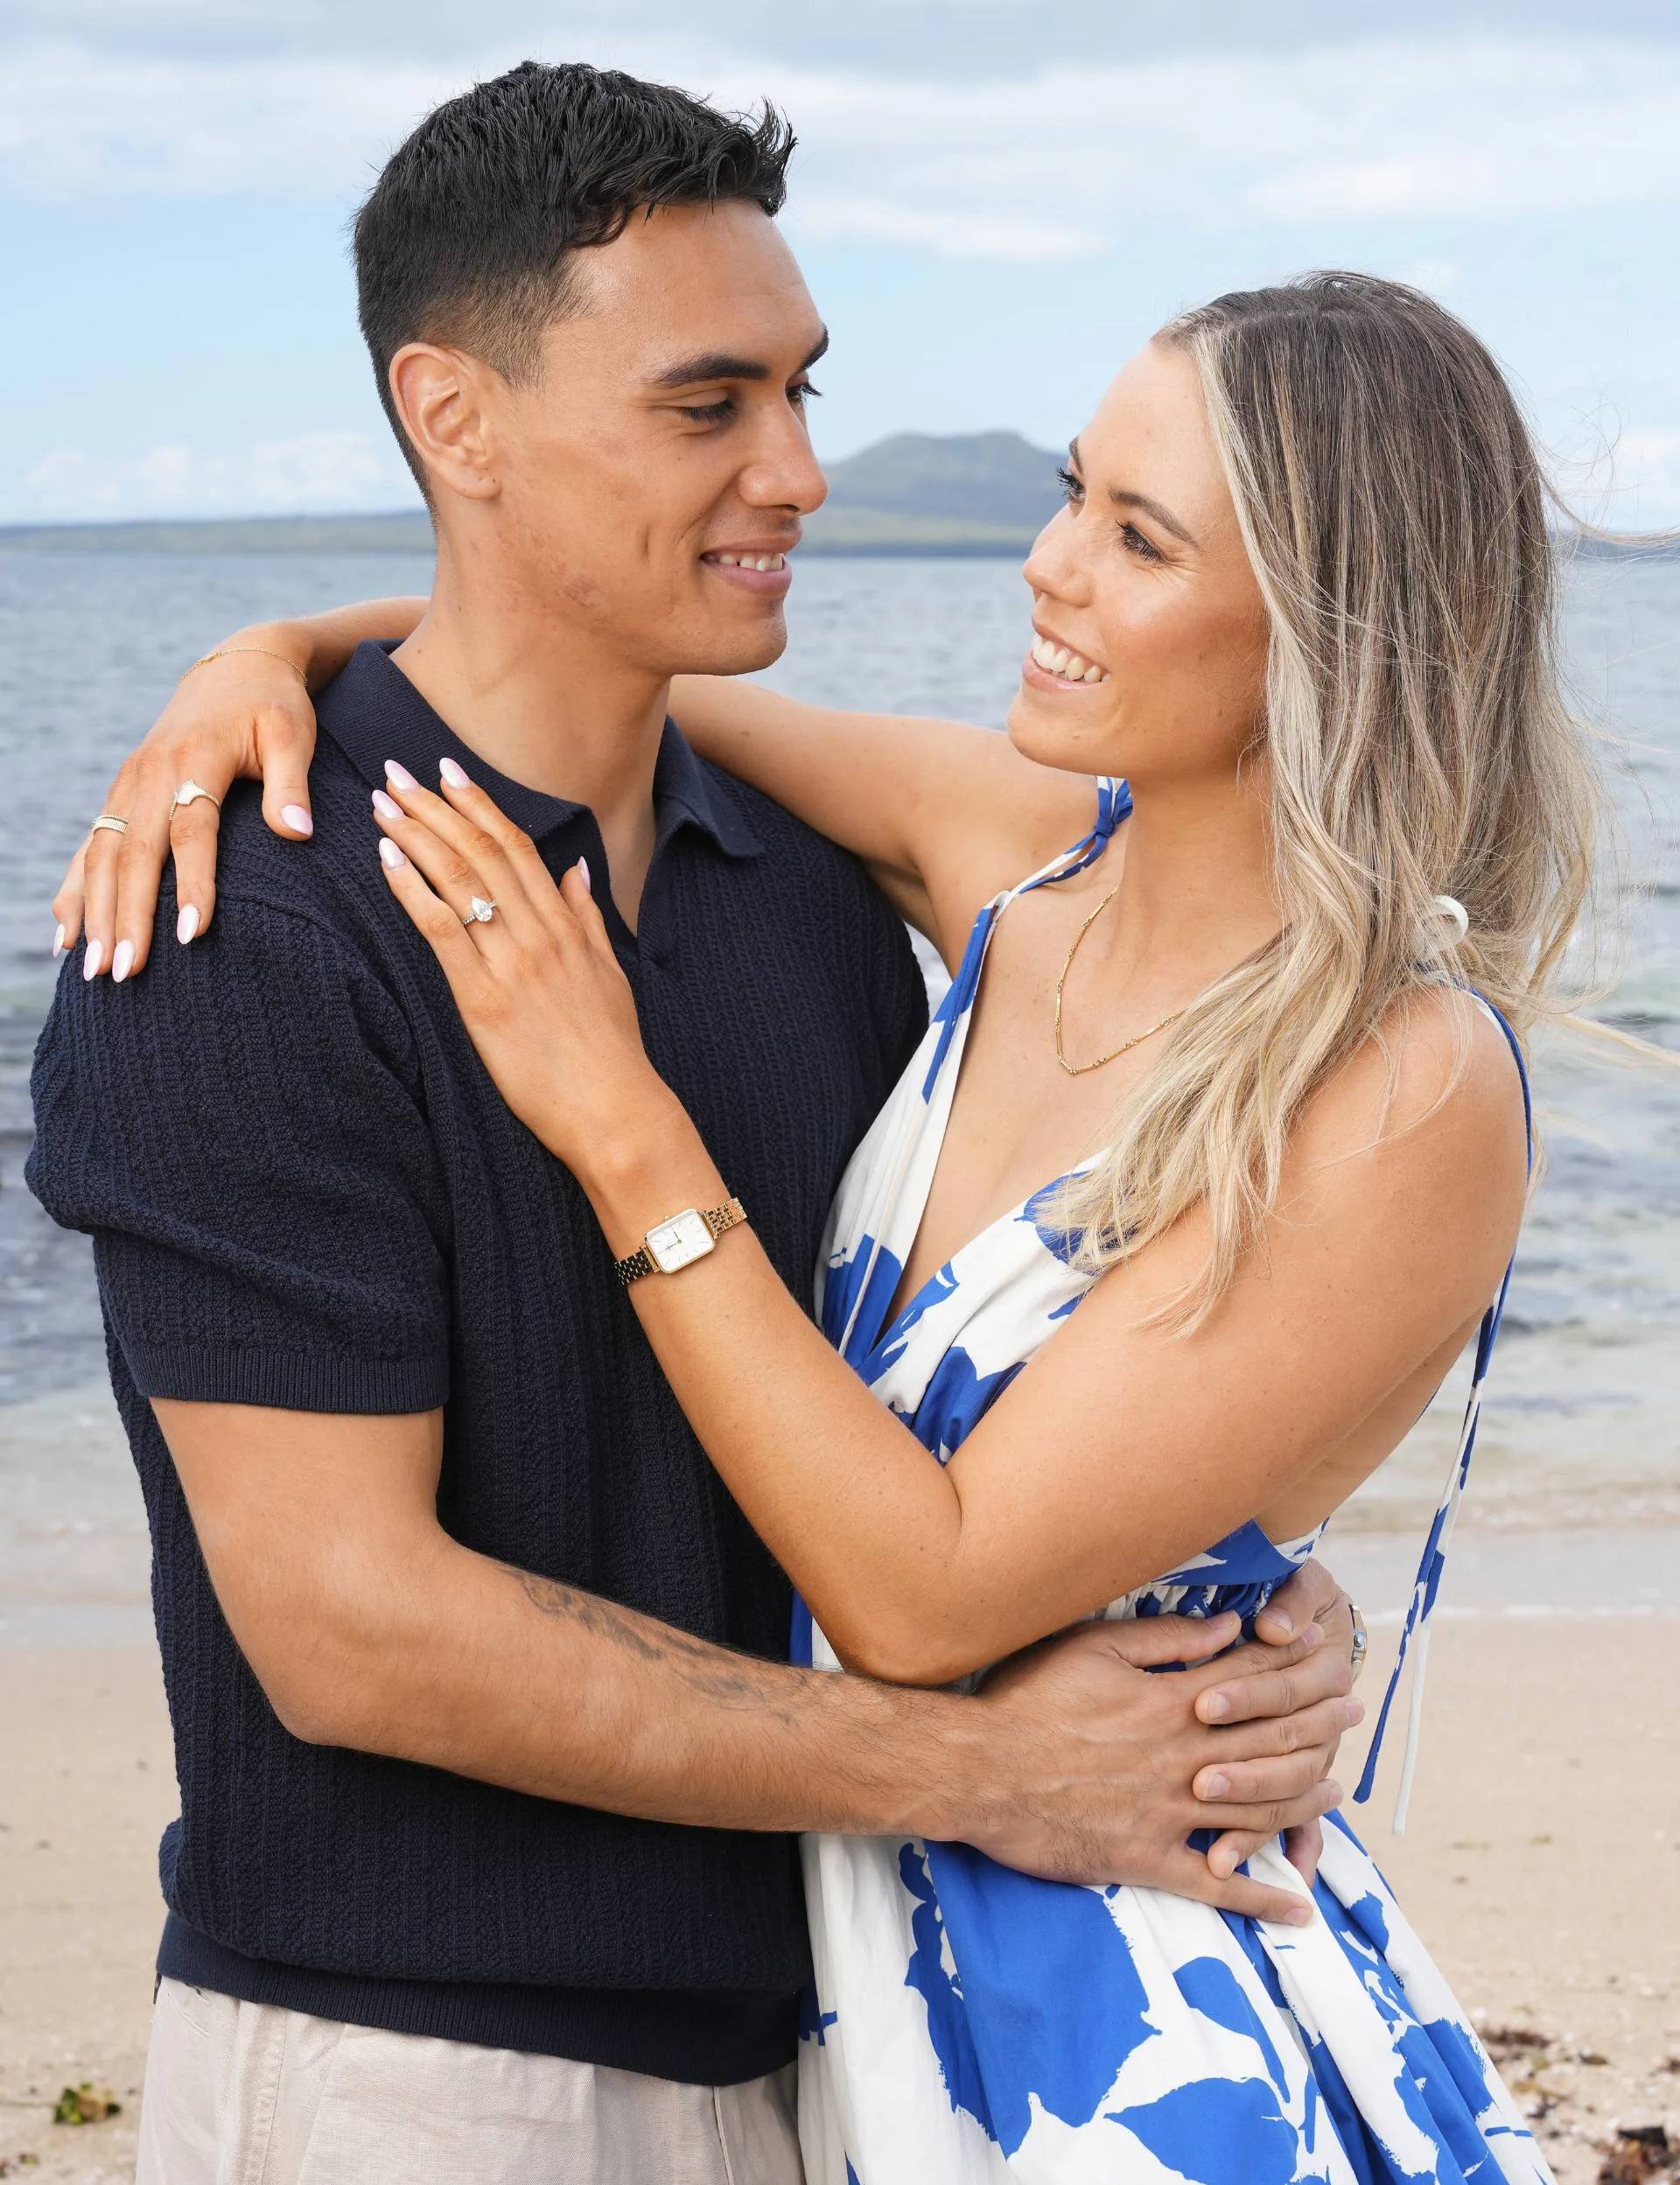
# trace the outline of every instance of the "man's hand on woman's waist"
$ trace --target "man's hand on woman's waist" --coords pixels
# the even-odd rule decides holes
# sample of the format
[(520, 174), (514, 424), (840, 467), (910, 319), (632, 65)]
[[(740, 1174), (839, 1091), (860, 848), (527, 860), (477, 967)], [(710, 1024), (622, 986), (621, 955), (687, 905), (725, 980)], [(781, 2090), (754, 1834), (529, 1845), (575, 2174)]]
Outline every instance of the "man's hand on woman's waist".
[[(1235, 1616), (1204, 1621), (1174, 1617), (1087, 1624), (1006, 1663), (989, 1678), (980, 1700), (1011, 1763), (953, 1833), (1022, 1870), (1072, 1880), (1145, 1884), (1259, 1917), (1304, 1917), (1304, 1907), (1234, 1871), (1256, 1846), (1284, 1832), (1295, 1863), (1306, 1873), (1316, 1854), (1317, 1822), (1342, 1796), (1329, 1775), (1340, 1736), (1364, 1712), (1350, 1696), (1350, 1622), (1334, 1613), (1338, 1594), (1331, 1579), (1325, 1630), (1311, 1622), (1280, 1646), (1254, 1641), (1206, 1660), (1210, 1648), (1228, 1647), (1238, 1633)], [(1189, 1848), (1186, 1838), (1198, 1829), (1226, 1831), (1207, 1858)], [(1318, 1572), (1296, 1598), (1320, 1598), (1328, 1574)], [(1194, 1664), (1172, 1676), (1152, 1672), (1180, 1663)]]

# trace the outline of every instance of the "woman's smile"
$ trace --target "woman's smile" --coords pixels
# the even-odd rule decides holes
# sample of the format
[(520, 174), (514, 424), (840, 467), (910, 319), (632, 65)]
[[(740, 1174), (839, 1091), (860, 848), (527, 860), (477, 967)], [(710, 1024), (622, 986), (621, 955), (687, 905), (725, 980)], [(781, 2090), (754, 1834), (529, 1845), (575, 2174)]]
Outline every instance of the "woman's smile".
[(1098, 686), (1111, 680), (1109, 671), (1094, 660), (1034, 624), (1035, 635), (1023, 664), (1023, 680), (1036, 688), (1064, 691)]

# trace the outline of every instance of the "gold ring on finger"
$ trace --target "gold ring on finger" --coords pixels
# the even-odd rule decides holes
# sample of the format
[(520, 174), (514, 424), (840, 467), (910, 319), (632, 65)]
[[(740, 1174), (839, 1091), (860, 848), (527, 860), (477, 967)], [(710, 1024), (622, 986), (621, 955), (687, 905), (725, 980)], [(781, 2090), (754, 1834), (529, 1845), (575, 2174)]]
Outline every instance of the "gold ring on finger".
[(470, 900), (470, 906), (463, 919), (465, 924), (490, 922), (500, 906), (494, 901), (474, 894)]
[(101, 814), (93, 823), (93, 831), (105, 830), (124, 836), (129, 831), (130, 823), (129, 818), (111, 814)]
[(220, 811), (222, 800), (190, 778), (179, 786), (173, 797), (172, 806), (172, 817), (175, 809), (190, 804), (200, 799), (208, 799)]

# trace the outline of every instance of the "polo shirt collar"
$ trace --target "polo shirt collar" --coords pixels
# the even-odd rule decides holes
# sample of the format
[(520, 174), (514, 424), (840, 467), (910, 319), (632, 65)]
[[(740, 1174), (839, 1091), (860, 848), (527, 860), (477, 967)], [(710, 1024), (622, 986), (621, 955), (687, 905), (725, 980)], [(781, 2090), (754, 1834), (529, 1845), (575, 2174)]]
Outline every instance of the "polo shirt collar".
[[(441, 758), (452, 757), (519, 827), (538, 843), (587, 810), (586, 806), (534, 788), (500, 774), (459, 739), (389, 657), (394, 647), (371, 641), (360, 644), (343, 670), (318, 696), (318, 721), (371, 787), (383, 783), (386, 760), (394, 759), (430, 787)], [(672, 718), (666, 718), (655, 767), (653, 791), (660, 845), (685, 823), (696, 827), (731, 857), (751, 858), (764, 854), (761, 844), (732, 798), (720, 790)]]
[(655, 767), (653, 791), (661, 842), (684, 822), (698, 828), (728, 854), (738, 858), (763, 855), (763, 846), (733, 799), (720, 788), (672, 718), (667, 716)]

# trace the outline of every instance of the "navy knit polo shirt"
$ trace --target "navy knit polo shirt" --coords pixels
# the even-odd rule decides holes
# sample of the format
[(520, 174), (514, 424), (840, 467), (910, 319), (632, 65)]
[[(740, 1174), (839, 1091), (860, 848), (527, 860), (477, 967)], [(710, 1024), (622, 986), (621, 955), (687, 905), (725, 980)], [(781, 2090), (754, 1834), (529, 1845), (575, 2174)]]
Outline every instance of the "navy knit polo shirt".
[(218, 914), (204, 938), (180, 948), (167, 886), (145, 975), (120, 987), (66, 965), (36, 1058), (31, 1186), (58, 1222), (93, 1233), (113, 1383), (143, 1483), (153, 1538), (155, 1602), (183, 1808), (162, 1842), (165, 1975), (334, 2019), (722, 2084), (775, 2069), (794, 2054), (794, 1999), (809, 1969), (794, 1845), (784, 1837), (664, 1825), (565, 1805), (393, 1760), (299, 1743), (281, 1726), (220, 1615), (150, 1397), (353, 1413), (445, 1410), (439, 1518), (463, 1544), (739, 1649), (785, 1659), (790, 1589), (706, 1460), (654, 1360), (587, 1201), (570, 1174), (506, 1109), (459, 1024), (446, 983), (382, 875), (368, 796), (392, 757), (425, 781), (452, 755), (533, 837), (555, 873), (586, 855), (654, 1065), (683, 1100), (782, 1278), (808, 1299), (827, 1207), (844, 1166), (922, 1034), (924, 991), (902, 928), (855, 861), (758, 793), (702, 762), (668, 723), (655, 775), (657, 844), (634, 937), (611, 904), (606, 859), (592, 813), (498, 776), (454, 737), (380, 647), (365, 644), (320, 699), (311, 843), (288, 845), (269, 834), (252, 787), (230, 793), (222, 817)]

